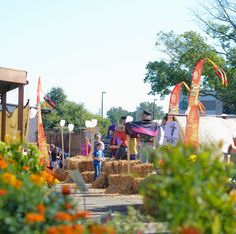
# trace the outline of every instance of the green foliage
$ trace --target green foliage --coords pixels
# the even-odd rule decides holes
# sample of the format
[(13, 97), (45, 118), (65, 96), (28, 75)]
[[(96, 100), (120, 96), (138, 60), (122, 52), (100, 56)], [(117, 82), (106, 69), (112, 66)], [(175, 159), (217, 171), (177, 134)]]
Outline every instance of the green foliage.
[(152, 215), (158, 219), (164, 220), (169, 222), (170, 228), (174, 233), (179, 231), (184, 228), (194, 227), (202, 233), (215, 234), (227, 234), (235, 233), (236, 227), (235, 219), (236, 203), (236, 199), (228, 194), (228, 188), (226, 185), (232, 173), (232, 167), (221, 161), (221, 151), (212, 147), (204, 147), (196, 149), (190, 146), (178, 145), (175, 147), (168, 145), (157, 150), (153, 150), (150, 154), (154, 164), (161, 171), (160, 175), (153, 175), (146, 178), (143, 183), (140, 191), (144, 198), (144, 203), (147, 210)]
[(114, 107), (110, 108), (107, 112), (108, 119), (110, 120), (112, 124), (117, 124), (122, 116), (126, 116), (130, 113), (129, 112), (123, 109), (121, 108), (123, 107)]

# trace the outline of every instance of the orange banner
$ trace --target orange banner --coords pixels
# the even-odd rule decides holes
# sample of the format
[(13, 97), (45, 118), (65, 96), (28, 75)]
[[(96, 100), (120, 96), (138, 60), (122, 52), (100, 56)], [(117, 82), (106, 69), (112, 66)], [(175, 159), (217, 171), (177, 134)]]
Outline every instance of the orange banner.
[(41, 81), (40, 76), (38, 80), (37, 95), (37, 130), (38, 134), (37, 135), (37, 139), (38, 147), (42, 154), (40, 157), (41, 162), (45, 162), (44, 158), (45, 159), (48, 160), (48, 155), (47, 144), (44, 129), (42, 120), (41, 109), (40, 101), (41, 93)]
[(189, 112), (187, 116), (186, 124), (185, 137), (185, 143), (187, 144), (191, 144), (196, 147), (200, 146), (199, 145), (198, 126), (199, 128), (199, 109), (198, 105), (195, 105), (191, 107)]
[(189, 92), (190, 90), (187, 84), (183, 81), (181, 82), (176, 85), (171, 93), (169, 105), (169, 109), (168, 113), (171, 114), (179, 114), (179, 106), (180, 96), (181, 86), (184, 85)]

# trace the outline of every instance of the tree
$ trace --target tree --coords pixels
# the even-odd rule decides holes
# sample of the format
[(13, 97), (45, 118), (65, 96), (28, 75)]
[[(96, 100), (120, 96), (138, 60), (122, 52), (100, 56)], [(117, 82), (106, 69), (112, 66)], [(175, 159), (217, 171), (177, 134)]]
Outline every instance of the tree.
[(149, 111), (153, 115), (153, 119), (161, 119), (164, 115), (164, 111), (163, 113), (162, 107), (158, 106), (152, 102), (153, 103), (147, 102), (142, 102), (142, 104), (141, 102), (134, 113), (136, 121), (137, 119), (138, 121), (141, 117), (141, 113), (142, 115), (143, 110)]
[(98, 121), (98, 128), (101, 133), (101, 134), (105, 134), (110, 123), (109, 119), (104, 119), (97, 115), (95, 115), (91, 113), (85, 108), (83, 103), (78, 104), (72, 101), (68, 101), (64, 92), (62, 88), (52, 88), (50, 92), (46, 95), (56, 104), (56, 108), (55, 109), (51, 111), (51, 113), (43, 115), (43, 123), (46, 131), (47, 130), (54, 130), (58, 128), (59, 128), (59, 123), (61, 119), (65, 120), (67, 124), (72, 123), (75, 125), (74, 130), (74, 132), (79, 133), (81, 127), (85, 127), (85, 120), (97, 119)]
[(207, 38), (202, 36), (198, 33), (191, 31), (178, 35), (174, 34), (174, 32), (165, 33), (160, 31), (157, 35), (157, 41), (156, 45), (158, 49), (167, 55), (167, 60), (165, 60), (150, 62), (146, 65), (147, 73), (144, 82), (152, 84), (150, 94), (159, 94), (163, 97), (170, 93), (170, 89), (175, 85), (181, 81), (185, 81), (189, 86), (191, 83), (191, 75), (196, 64), (201, 59), (207, 57), (214, 61), (218, 65), (224, 69), (228, 77), (228, 88), (223, 88), (220, 82), (210, 65), (206, 64), (203, 69), (203, 77), (201, 86), (200, 95), (210, 95), (214, 96), (225, 103), (224, 108), (229, 113), (236, 113), (236, 97), (235, 93), (236, 85), (236, 47), (235, 49), (236, 27), (235, 16), (236, 10), (235, 3), (225, 0), (212, 0), (212, 9), (208, 8), (204, 4), (204, 8), (212, 18), (211, 21), (200, 16), (203, 14), (198, 14), (198, 17), (206, 26), (205, 30), (211, 38), (219, 43), (213, 46), (212, 43), (207, 43)]
[(114, 124), (118, 123), (120, 119), (122, 116), (126, 116), (130, 114), (129, 113), (127, 110), (122, 109), (122, 107), (114, 107), (110, 108), (107, 112), (108, 119), (110, 120), (112, 124)]

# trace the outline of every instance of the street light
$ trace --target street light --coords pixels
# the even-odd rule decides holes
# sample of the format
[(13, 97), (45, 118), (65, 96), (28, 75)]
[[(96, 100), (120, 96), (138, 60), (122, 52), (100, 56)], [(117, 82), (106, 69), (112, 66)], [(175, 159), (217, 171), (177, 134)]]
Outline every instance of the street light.
[(153, 119), (155, 119), (155, 101), (158, 99), (154, 99), (153, 104)]
[(101, 103), (101, 116), (103, 119), (103, 95), (107, 92), (102, 92)]
[(62, 160), (63, 170), (64, 168), (64, 142), (63, 129), (65, 125), (65, 120), (61, 119), (63, 120), (60, 120), (61, 133), (61, 137), (62, 151)]
[(69, 136), (69, 156), (70, 158), (71, 144), (71, 134), (74, 128), (74, 124), (68, 124)]
[[(86, 128), (90, 129), (88, 130), (91, 131), (91, 152), (93, 152), (94, 146), (94, 129), (97, 125), (97, 119), (94, 119), (90, 120), (86, 120), (85, 123)], [(88, 151), (87, 152), (88, 146), (88, 142), (86, 142), (86, 155)]]

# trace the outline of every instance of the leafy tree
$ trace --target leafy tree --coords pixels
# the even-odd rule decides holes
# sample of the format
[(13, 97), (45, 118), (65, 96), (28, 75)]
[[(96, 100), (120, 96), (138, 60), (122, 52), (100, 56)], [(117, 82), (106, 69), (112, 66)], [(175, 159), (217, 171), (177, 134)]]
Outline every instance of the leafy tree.
[(108, 118), (111, 122), (111, 123), (115, 124), (119, 122), (119, 120), (122, 116), (126, 116), (130, 113), (126, 110), (122, 109), (122, 107), (113, 107), (111, 108), (107, 111), (107, 114)]
[(109, 119), (104, 119), (97, 115), (95, 115), (91, 113), (87, 110), (86, 109), (82, 103), (78, 104), (72, 101), (68, 101), (64, 92), (62, 88), (52, 88), (50, 92), (46, 95), (56, 104), (56, 108), (55, 109), (51, 111), (51, 113), (43, 115), (43, 123), (46, 130), (55, 130), (59, 129), (59, 123), (61, 119), (65, 120), (67, 124), (72, 123), (75, 125), (74, 130), (74, 132), (79, 133), (80, 131), (80, 127), (85, 127), (85, 120), (97, 119), (98, 120), (98, 124), (97, 126), (101, 134), (105, 134), (110, 123)]
[(170, 93), (170, 89), (175, 85), (181, 81), (185, 81), (189, 86), (191, 83), (191, 75), (196, 64), (201, 59), (207, 57), (214, 61), (218, 65), (224, 69), (228, 77), (228, 87), (224, 88), (210, 65), (206, 63), (203, 69), (203, 76), (200, 93), (202, 95), (209, 95), (214, 96), (225, 103), (224, 110), (230, 113), (236, 113), (236, 97), (235, 93), (236, 85), (236, 50), (235, 46), (236, 40), (236, 24), (235, 19), (236, 5), (233, 1), (221, 0), (212, 0), (210, 6), (206, 6), (205, 2), (203, 8), (207, 14), (201, 14), (198, 12), (194, 14), (205, 24), (205, 31), (217, 44), (207, 42), (207, 38), (202, 36), (198, 33), (191, 31), (178, 35), (173, 32), (166, 33), (161, 31), (157, 35), (157, 41), (156, 45), (159, 50), (166, 54), (167, 59), (165, 60), (150, 62), (146, 65), (147, 73), (144, 82), (152, 84), (150, 94), (159, 94), (163, 97)]
[(153, 103), (147, 102), (142, 102), (142, 104), (141, 102), (134, 113), (136, 121), (137, 119), (138, 121), (141, 117), (141, 113), (142, 115), (143, 110), (149, 111), (153, 115), (153, 119), (161, 119), (164, 115), (164, 111), (163, 113), (162, 107), (158, 106), (152, 102)]

